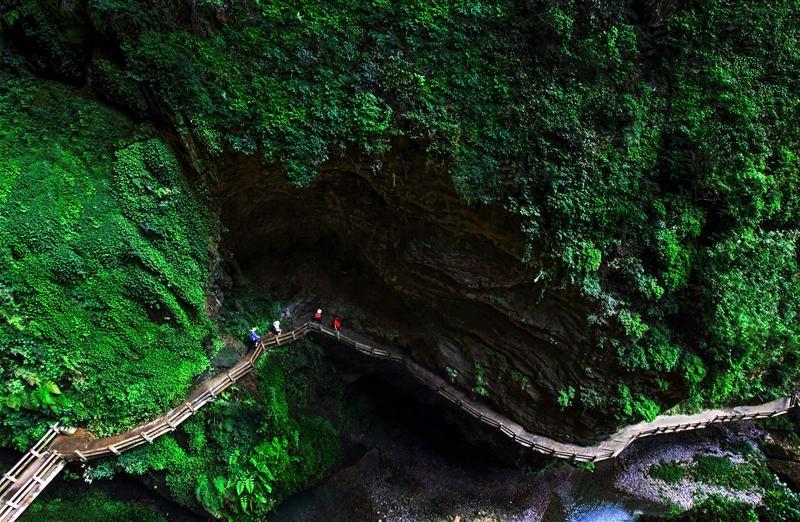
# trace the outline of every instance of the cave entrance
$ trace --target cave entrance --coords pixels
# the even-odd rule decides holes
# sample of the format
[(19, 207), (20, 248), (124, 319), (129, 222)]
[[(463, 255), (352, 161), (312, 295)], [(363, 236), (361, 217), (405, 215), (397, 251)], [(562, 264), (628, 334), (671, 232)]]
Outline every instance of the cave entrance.
[(365, 334), (376, 334), (380, 337), (389, 331), (393, 335), (408, 331), (409, 325), (415, 324), (414, 314), (398, 295), (382, 281), (365, 258), (345, 243), (339, 241), (334, 235), (299, 239), (295, 237), (283, 242), (266, 244), (260, 255), (236, 259), (241, 284), (245, 284), (274, 297), (283, 305), (285, 311), (298, 320), (309, 315), (318, 307), (323, 308), (323, 316), (327, 325), (334, 313), (342, 317), (346, 327)]
[(482, 472), (507, 463), (511, 454), (502, 451), (494, 444), (486, 445), (486, 434), (484, 427), (464, 416), (443, 401), (429, 395), (430, 391), (417, 382), (404, 376), (385, 372), (365, 375), (349, 385), (346, 390), (345, 401), (354, 411), (349, 414), (359, 414), (370, 423), (368, 436), (370, 444), (362, 444), (365, 450), (388, 445), (420, 449), (438, 456), (450, 464), (467, 467), (477, 472)]

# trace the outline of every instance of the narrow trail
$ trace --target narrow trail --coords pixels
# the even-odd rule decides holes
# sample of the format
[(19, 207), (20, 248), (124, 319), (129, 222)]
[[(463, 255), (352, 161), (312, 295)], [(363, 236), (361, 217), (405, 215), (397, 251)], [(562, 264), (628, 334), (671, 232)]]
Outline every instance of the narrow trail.
[(115, 456), (173, 431), (201, 408), (253, 370), (258, 361), (268, 349), (288, 344), (309, 335), (326, 336), (367, 355), (392, 361), (403, 365), (417, 380), (480, 421), (498, 430), (519, 444), (546, 455), (581, 462), (595, 462), (615, 457), (637, 438), (663, 433), (700, 429), (716, 423), (773, 417), (783, 414), (798, 405), (798, 396), (786, 397), (758, 405), (709, 410), (694, 415), (660, 415), (650, 422), (642, 422), (625, 427), (594, 446), (583, 446), (559, 442), (544, 436), (531, 433), (509, 418), (479, 403), (441, 377), (394, 350), (374, 348), (314, 322), (308, 322), (293, 330), (260, 342), (229, 369), (219, 373), (197, 386), (182, 403), (158, 418), (115, 436), (96, 438), (88, 431), (78, 430), (72, 435), (62, 435), (55, 425), (0, 480), (0, 522), (15, 521), (70, 460), (84, 462), (102, 457)]

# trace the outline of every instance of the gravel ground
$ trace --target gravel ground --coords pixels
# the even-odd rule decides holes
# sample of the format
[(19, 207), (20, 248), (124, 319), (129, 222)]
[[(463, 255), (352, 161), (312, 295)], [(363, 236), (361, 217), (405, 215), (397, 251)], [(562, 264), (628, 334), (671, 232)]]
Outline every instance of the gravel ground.
[(564, 465), (538, 473), (512, 468), (497, 467), (442, 455), (437, 449), (413, 439), (384, 438), (357, 463), (341, 470), (320, 486), (278, 509), (279, 516), (272, 518), (275, 522), (354, 520), (393, 522), (489, 522), (499, 521), (522, 522), (628, 522), (643, 513), (653, 515), (665, 514), (673, 504), (688, 510), (701, 498), (713, 493), (755, 504), (761, 501), (761, 493), (733, 491), (688, 480), (672, 486), (649, 476), (648, 468), (659, 461), (691, 461), (695, 455), (729, 456), (735, 464), (743, 462), (744, 458), (721, 449), (724, 443), (753, 442), (761, 433), (749, 424), (741, 423), (702, 432), (693, 432), (642, 439), (627, 450), (615, 461), (600, 463), (593, 474)]
[(499, 520), (517, 522), (540, 521), (550, 503), (557, 481), (549, 477), (526, 474), (518, 470), (500, 469), (475, 470), (451, 464), (428, 451), (404, 448), (382, 449), (382, 459), (386, 468), (380, 479), (371, 485), (371, 499), (382, 519), (400, 522), (415, 522), (421, 520), (453, 520), (459, 516), (464, 521), (490, 521)]
[(750, 423), (740, 423), (713, 428), (723, 435), (710, 442), (687, 435), (675, 437), (683, 440), (668, 440), (664, 438), (644, 439), (623, 453), (618, 460), (620, 470), (615, 479), (614, 484), (617, 489), (656, 502), (666, 502), (688, 509), (711, 494), (718, 494), (728, 498), (756, 505), (761, 502), (761, 493), (757, 491), (738, 491), (718, 486), (705, 484), (687, 478), (676, 484), (670, 484), (650, 476), (648, 471), (651, 466), (660, 462), (687, 462), (692, 460), (695, 455), (705, 455), (727, 457), (735, 464), (745, 462), (741, 455), (721, 449), (722, 443), (746, 442), (752, 444), (762, 433)]

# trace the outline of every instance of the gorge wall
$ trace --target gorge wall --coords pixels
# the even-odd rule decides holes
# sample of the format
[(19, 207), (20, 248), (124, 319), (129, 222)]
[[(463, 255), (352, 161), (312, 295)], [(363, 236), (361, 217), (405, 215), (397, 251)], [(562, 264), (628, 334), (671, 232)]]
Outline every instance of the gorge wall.
[(329, 302), (362, 330), (404, 347), (419, 362), (443, 374), (533, 430), (564, 440), (589, 440), (618, 423), (651, 418), (683, 400), (693, 407), (761, 401), (791, 393), (798, 370), (797, 182), (797, 132), (775, 121), (795, 121), (796, 61), (793, 5), (770, 12), (754, 7), (618, 1), (561, 3), (556, 1), (464, 3), (443, 8), (423, 2), (325, 4), (189, 2), (35, 2), (20, 0), (1, 5), (2, 74), (42, 76), (77, 86), (81, 95), (114, 105), (179, 149), (185, 175), (218, 178), (217, 196), (228, 232), (225, 243), (254, 287), (278, 291), (294, 308)]
[(327, 164), (310, 187), (299, 189), (291, 186), (282, 174), (242, 158), (224, 169), (220, 196), (222, 221), (229, 229), (223, 244), (232, 252), (248, 278), (277, 288), (309, 310), (319, 303), (328, 314), (337, 309), (357, 330), (383, 342), (402, 347), (415, 359), (525, 425), (528, 430), (567, 440), (589, 441), (594, 437), (614, 430), (614, 418), (607, 411), (581, 415), (564, 415), (555, 398), (569, 384), (610, 389), (621, 378), (612, 355), (597, 348), (597, 330), (586, 321), (595, 305), (571, 288), (549, 288), (536, 283), (537, 267), (522, 263), (524, 241), (516, 218), (496, 207), (469, 208), (455, 192), (447, 175), (426, 164), (424, 152), (407, 148), (396, 152), (378, 173), (355, 162)]

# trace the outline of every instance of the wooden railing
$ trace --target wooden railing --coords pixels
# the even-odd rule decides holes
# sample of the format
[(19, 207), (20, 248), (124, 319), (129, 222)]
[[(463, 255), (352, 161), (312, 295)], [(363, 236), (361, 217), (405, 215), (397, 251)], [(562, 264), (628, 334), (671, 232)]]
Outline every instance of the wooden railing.
[(497, 429), (517, 443), (538, 452), (555, 457), (580, 462), (595, 462), (615, 457), (636, 439), (651, 435), (704, 428), (712, 424), (742, 420), (767, 418), (784, 414), (798, 405), (797, 395), (754, 406), (744, 406), (718, 410), (709, 410), (693, 415), (660, 415), (650, 422), (644, 422), (625, 427), (593, 447), (559, 442), (547, 437), (531, 433), (509, 418), (477, 402), (446, 380), (401, 354), (391, 350), (373, 348), (317, 323), (308, 323), (311, 332), (332, 338), (367, 355), (402, 363), (411, 375), (445, 399), (481, 422)]
[(549, 456), (581, 462), (595, 462), (615, 457), (636, 439), (651, 435), (704, 428), (716, 423), (773, 417), (787, 412), (798, 405), (798, 395), (779, 399), (760, 405), (706, 411), (692, 415), (662, 415), (651, 421), (627, 426), (595, 446), (582, 446), (558, 441), (528, 432), (520, 424), (476, 401), (444, 379), (395, 350), (372, 347), (315, 322), (309, 322), (293, 330), (260, 342), (232, 367), (219, 373), (196, 387), (182, 403), (156, 419), (116, 436), (94, 439), (83, 432), (76, 435), (56, 435), (57, 428), (53, 427), (0, 481), (0, 522), (14, 521), (69, 460), (85, 461), (107, 456), (116, 456), (135, 447), (152, 442), (157, 438), (172, 431), (252, 370), (267, 349), (291, 343), (310, 334), (331, 338), (368, 356), (387, 360), (403, 365), (411, 375), (433, 391), (465, 412), (509, 437), (518, 444)]
[(0, 479), (0, 522), (11, 522), (17, 519), (44, 488), (61, 470), (67, 462), (57, 454), (48, 448), (58, 433), (56, 426), (50, 426), (44, 436)]
[(156, 419), (119, 435), (99, 439), (77, 438), (73, 436), (62, 436), (55, 439), (50, 447), (64, 459), (86, 461), (106, 456), (117, 456), (124, 452), (141, 445), (146, 444), (165, 434), (173, 431), (200, 409), (253, 370), (256, 364), (268, 348), (288, 344), (309, 334), (309, 325), (303, 325), (296, 329), (268, 339), (260, 343), (229, 369), (219, 373), (195, 388), (184, 402)]

